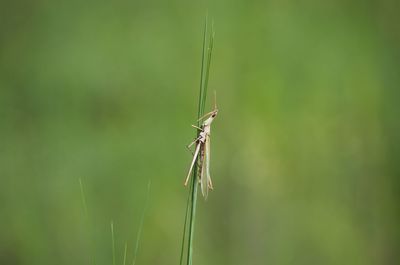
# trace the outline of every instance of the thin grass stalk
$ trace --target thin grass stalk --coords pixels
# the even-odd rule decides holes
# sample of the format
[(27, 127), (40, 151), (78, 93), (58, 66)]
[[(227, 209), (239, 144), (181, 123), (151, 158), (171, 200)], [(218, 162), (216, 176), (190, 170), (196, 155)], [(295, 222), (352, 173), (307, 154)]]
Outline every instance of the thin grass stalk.
[(180, 262), (179, 264), (182, 265), (184, 254), (184, 249), (186, 241), (186, 232), (188, 229), (188, 218), (190, 210), (192, 189), (192, 182), (189, 186), (189, 191), (187, 200), (187, 204), (185, 213), (184, 228), (183, 232), (181, 249)]
[(123, 265), (126, 265), (127, 253), (127, 249), (128, 245), (127, 247), (127, 242), (125, 243), (124, 252), (123, 261)]
[(139, 248), (141, 236), (143, 228), (145, 215), (148, 207), (149, 198), (150, 194), (151, 184), (151, 180), (149, 180), (147, 187), (147, 191), (145, 204), (144, 206), (140, 220), (136, 241), (132, 265), (135, 265), (136, 263), (137, 255)]
[[(180, 261), (180, 265), (182, 265), (183, 258), (184, 254), (183, 252), (186, 240), (186, 232), (188, 229), (187, 252), (187, 265), (192, 265), (193, 261), (193, 248), (194, 228), (195, 222), (197, 201), (198, 187), (198, 175), (199, 169), (198, 164), (199, 156), (195, 162), (195, 166), (193, 170), (187, 205), (185, 216), (184, 228), (182, 244)], [(198, 115), (198, 120), (197, 124), (199, 128), (201, 125), (201, 118), (204, 114), (207, 92), (210, 65), (213, 46), (214, 36), (213, 26), (212, 31), (210, 35), (210, 39), (207, 46), (207, 36), (208, 32), (207, 21), (207, 16), (206, 18), (204, 28), (203, 38), (202, 61), (201, 67), (200, 90), (199, 94)], [(198, 130), (196, 138), (198, 137), (200, 132)], [(189, 222), (187, 225), (187, 220)]]
[(116, 265), (115, 247), (115, 243), (114, 228), (114, 224), (112, 220), (110, 224), (111, 226), (111, 231), (112, 247), (112, 259), (113, 263), (111, 264)]
[[(190, 222), (189, 229), (188, 252), (188, 258), (187, 263), (188, 265), (192, 265), (193, 255), (193, 244), (194, 230), (195, 218), (197, 202), (197, 191), (198, 189), (197, 178), (193, 177), (192, 179), (192, 183), (193, 191), (191, 195), (191, 203), (192, 201), (191, 208)], [(195, 171), (193, 175), (197, 175), (198, 168), (196, 167)]]
[(88, 209), (84, 187), (83, 182), (81, 178), (79, 178), (79, 182), (80, 188), (81, 198), (84, 210), (84, 218), (85, 226), (89, 235), (90, 241), (89, 240), (90, 247), (89, 245), (90, 251), (90, 256), (89, 254), (90, 262), (90, 263), (94, 265), (96, 264), (95, 262), (94, 239), (93, 232), (90, 225), (90, 221)]

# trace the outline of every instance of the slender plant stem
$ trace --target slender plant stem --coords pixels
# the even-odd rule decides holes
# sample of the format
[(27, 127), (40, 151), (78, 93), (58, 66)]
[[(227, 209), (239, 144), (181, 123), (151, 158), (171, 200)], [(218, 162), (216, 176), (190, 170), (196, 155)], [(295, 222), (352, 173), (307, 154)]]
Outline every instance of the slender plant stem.
[(139, 245), (143, 228), (144, 220), (148, 205), (149, 198), (151, 185), (151, 181), (149, 180), (147, 188), (147, 192), (145, 204), (144, 206), (140, 220), (136, 241), (132, 265), (135, 265), (137, 257), (137, 254), (139, 249)]
[(112, 241), (112, 253), (113, 265), (116, 265), (115, 250), (115, 242), (114, 229), (114, 225), (112, 220), (111, 223), (111, 235), (112, 239), (111, 237)]
[(188, 193), (187, 204), (185, 214), (184, 226), (183, 233), (181, 249), (180, 262), (179, 264), (182, 265), (184, 254), (184, 250), (186, 239), (186, 232), (188, 228), (188, 218), (190, 210), (190, 204), (192, 192), (192, 184), (188, 187), (190, 187), (189, 194)]
[(126, 265), (127, 251), (127, 241), (125, 244), (124, 250), (123, 265)]
[(85, 192), (83, 182), (81, 178), (79, 178), (79, 182), (81, 195), (81, 198), (84, 210), (84, 216), (85, 224), (87, 231), (88, 235), (89, 233), (90, 243), (89, 241), (90, 247), (89, 245), (90, 251), (90, 259), (92, 264), (94, 265), (96, 264), (95, 262), (94, 243), (94, 238), (92, 230), (90, 226), (90, 221), (87, 203), (86, 200)]
[[(192, 184), (193, 190), (191, 200), (192, 203), (190, 215), (189, 237), (188, 243), (189, 247), (188, 248), (188, 258), (187, 263), (188, 265), (192, 265), (193, 255), (193, 245), (194, 229), (195, 219), (197, 200), (197, 189), (198, 191), (197, 178), (193, 176), (192, 180)], [(197, 175), (197, 166), (194, 174), (195, 175)]]
[[(195, 166), (193, 170), (191, 182), (185, 215), (184, 228), (181, 252), (180, 261), (180, 265), (182, 265), (184, 254), (184, 249), (186, 240), (186, 236), (188, 237), (187, 242), (187, 254), (186, 265), (193, 265), (193, 243), (195, 222), (197, 201), (198, 187), (198, 180), (199, 168), (198, 164), (199, 157), (197, 157), (195, 162)], [(204, 28), (201, 70), (200, 87), (198, 109), (198, 127), (202, 126), (201, 125), (201, 118), (204, 114), (205, 105), (206, 99), (210, 65), (213, 46), (214, 34), (213, 27), (210, 36), (209, 44), (207, 41), (207, 36), (208, 32), (207, 21), (207, 16), (206, 18)], [(197, 131), (197, 138), (199, 135), (200, 131)]]

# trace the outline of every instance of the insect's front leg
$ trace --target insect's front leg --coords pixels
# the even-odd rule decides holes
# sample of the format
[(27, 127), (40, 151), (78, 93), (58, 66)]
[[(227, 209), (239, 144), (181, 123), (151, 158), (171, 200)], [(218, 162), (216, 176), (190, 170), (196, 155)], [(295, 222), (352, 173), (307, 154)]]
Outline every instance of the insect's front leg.
[(189, 146), (186, 146), (187, 150), (192, 154), (193, 157), (194, 153), (190, 148)]
[(203, 137), (201, 135), (198, 137), (192, 142), (188, 145), (186, 147), (189, 151), (193, 153), (190, 149), (191, 146), (197, 142)]
[(195, 125), (191, 125), (192, 127), (197, 129), (201, 131), (203, 131), (203, 128), (199, 127)]

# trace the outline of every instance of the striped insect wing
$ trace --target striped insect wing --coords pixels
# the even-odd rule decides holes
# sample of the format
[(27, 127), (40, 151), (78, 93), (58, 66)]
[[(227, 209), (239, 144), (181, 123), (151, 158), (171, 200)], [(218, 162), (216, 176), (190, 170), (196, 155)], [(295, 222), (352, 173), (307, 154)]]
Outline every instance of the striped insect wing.
[(205, 157), (206, 171), (207, 185), (207, 189), (213, 189), (213, 187), (210, 174), (210, 136), (207, 136), (207, 138), (205, 146), (206, 146), (205, 151)]
[(207, 137), (206, 140), (204, 144), (203, 144), (201, 160), (201, 164), (200, 171), (201, 169), (200, 176), (200, 181), (202, 194), (204, 198), (207, 198), (208, 194), (207, 177), (207, 161), (206, 157), (207, 151)]

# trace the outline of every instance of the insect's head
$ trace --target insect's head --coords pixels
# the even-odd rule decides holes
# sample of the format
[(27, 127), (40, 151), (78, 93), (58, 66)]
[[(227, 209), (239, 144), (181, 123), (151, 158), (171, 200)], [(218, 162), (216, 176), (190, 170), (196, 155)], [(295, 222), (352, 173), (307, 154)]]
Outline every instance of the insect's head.
[(209, 115), (213, 118), (215, 118), (216, 117), (218, 113), (218, 109), (214, 109), (216, 110), (212, 111), (211, 115)]

